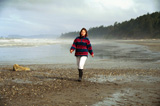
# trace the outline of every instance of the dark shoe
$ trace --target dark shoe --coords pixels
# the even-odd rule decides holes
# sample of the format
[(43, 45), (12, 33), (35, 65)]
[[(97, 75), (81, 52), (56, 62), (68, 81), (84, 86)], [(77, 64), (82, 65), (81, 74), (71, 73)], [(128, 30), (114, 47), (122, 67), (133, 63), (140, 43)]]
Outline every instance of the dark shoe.
[(82, 80), (82, 78), (80, 78), (79, 77), (78, 82), (81, 82)]
[(83, 69), (79, 69), (79, 77), (78, 82), (81, 82), (83, 74)]

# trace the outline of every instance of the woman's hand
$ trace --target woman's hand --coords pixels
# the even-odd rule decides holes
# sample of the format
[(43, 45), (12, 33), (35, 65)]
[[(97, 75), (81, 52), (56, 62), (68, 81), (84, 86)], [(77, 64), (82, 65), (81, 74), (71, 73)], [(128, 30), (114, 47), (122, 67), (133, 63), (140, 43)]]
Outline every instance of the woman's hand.
[(93, 57), (94, 57), (94, 54), (90, 55)]
[(70, 53), (74, 52), (72, 51), (74, 50), (70, 50)]

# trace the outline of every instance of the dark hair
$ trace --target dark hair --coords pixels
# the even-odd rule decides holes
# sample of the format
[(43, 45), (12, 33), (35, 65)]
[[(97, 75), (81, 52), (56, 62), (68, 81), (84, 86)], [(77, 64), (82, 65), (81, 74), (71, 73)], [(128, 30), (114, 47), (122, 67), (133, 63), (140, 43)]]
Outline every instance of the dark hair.
[(79, 34), (81, 38), (81, 34), (82, 30), (85, 30), (86, 34), (85, 35), (86, 38), (88, 35), (86, 28), (82, 28)]

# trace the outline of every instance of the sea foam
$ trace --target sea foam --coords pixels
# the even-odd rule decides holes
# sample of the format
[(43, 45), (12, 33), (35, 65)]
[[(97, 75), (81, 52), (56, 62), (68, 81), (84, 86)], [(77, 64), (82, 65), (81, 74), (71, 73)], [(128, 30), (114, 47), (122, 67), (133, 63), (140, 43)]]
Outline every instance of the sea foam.
[(47, 45), (51, 45), (60, 43), (62, 42), (55, 39), (0, 39), (0, 47), (13, 46), (34, 46)]

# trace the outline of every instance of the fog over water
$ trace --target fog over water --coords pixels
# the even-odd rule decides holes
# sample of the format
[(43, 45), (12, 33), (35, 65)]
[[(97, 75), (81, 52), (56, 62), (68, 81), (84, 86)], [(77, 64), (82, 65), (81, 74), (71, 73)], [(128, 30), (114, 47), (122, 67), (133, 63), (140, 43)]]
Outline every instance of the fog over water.
[[(69, 51), (74, 39), (68, 39), (64, 40), (56, 39), (0, 39), (0, 65), (8, 65), (8, 64), (12, 65), (17, 63), (18, 64), (69, 64), (76, 67), (76, 60), (73, 52), (71, 55)], [(93, 58), (89, 55), (87, 62), (85, 67), (92, 68), (148, 68), (159, 69), (160, 67), (158, 64), (160, 61), (160, 52), (155, 52), (151, 51), (145, 46), (138, 45), (134, 44), (120, 43), (115, 40), (96, 40), (90, 39), (95, 57)]]

